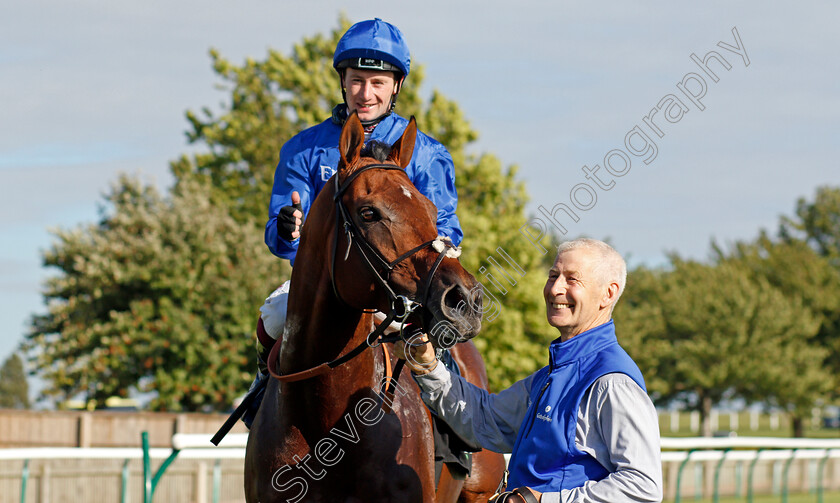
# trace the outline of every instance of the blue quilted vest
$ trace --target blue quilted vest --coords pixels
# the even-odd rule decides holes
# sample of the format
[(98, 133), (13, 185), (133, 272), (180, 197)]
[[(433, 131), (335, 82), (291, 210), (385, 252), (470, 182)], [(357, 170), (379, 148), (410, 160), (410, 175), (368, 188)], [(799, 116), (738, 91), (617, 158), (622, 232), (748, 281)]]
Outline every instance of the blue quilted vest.
[(580, 334), (565, 342), (555, 341), (549, 346), (550, 364), (537, 372), (530, 392), (528, 412), (518, 433), (509, 465), (509, 488), (528, 486), (541, 492), (558, 491), (582, 486), (588, 480), (600, 480), (610, 473), (590, 455), (579, 450), (575, 444), (577, 415), (582, 396), (595, 380), (608, 373), (623, 373), (628, 375), (646, 391), (642, 375), (635, 363), (617, 343), (613, 320), (607, 323)]

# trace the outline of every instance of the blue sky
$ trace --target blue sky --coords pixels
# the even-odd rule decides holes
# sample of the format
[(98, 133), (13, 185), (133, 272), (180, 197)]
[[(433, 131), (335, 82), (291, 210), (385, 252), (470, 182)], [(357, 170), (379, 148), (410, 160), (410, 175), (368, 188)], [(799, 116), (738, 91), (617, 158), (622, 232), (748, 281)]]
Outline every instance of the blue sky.
[[(775, 229), (780, 215), (791, 214), (798, 197), (812, 198), (818, 185), (839, 185), (840, 94), (838, 61), (840, 5), (826, 2), (707, 2), (691, 5), (673, 2), (564, 2), (548, 1), (380, 2), (286, 2), (259, 0), (244, 3), (184, 1), (114, 2), (39, 0), (0, 6), (0, 93), (4, 98), (0, 149), (0, 359), (8, 356), (21, 341), (30, 315), (44, 310), (39, 290), (48, 272), (41, 265), (41, 252), (53, 242), (48, 229), (74, 227), (95, 221), (102, 194), (120, 172), (134, 173), (163, 187), (169, 183), (168, 162), (189, 150), (184, 137), (186, 109), (217, 108), (226, 99), (209, 65), (208, 49), (213, 46), (234, 62), (264, 57), (268, 47), (286, 51), (304, 36), (333, 29), (342, 10), (354, 21), (378, 16), (399, 26), (410, 44), (413, 60), (426, 66), (425, 93), (435, 88), (458, 103), (481, 136), (474, 150), (495, 153), (506, 164), (517, 164), (531, 196), (530, 211), (571, 203), (570, 192), (580, 183), (588, 182), (598, 199), (590, 209), (578, 210), (579, 222), (566, 222), (569, 234), (608, 238), (632, 263), (662, 264), (666, 250), (701, 259), (707, 256), (711, 238), (725, 243), (754, 237), (761, 228)], [(625, 135), (638, 125), (657, 144), (657, 157), (648, 164), (633, 155), (630, 170), (604, 191), (585, 178), (581, 166), (603, 166), (603, 157), (614, 149), (625, 149)], [(661, 122), (664, 137), (654, 137), (642, 120), (669, 93), (683, 99), (689, 110), (675, 123)], [(690, 71), (705, 76), (707, 87), (700, 111), (676, 86)], [(701, 58), (714, 49), (732, 65), (730, 71), (710, 63), (720, 78), (716, 84), (689, 59), (692, 53)], [(716, 44), (735, 45), (732, 29), (736, 27), (750, 62)]]

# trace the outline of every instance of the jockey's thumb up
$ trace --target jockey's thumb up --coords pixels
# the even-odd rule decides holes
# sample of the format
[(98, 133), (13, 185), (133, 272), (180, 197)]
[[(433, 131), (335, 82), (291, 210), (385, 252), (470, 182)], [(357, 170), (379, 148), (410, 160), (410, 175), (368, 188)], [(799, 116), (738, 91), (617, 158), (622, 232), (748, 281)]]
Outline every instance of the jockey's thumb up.
[(291, 241), (300, 237), (300, 229), (303, 217), (300, 194), (296, 191), (292, 191), (291, 198), (292, 205), (282, 207), (277, 217), (277, 230), (279, 235), (287, 241)]
[(300, 212), (301, 212), (299, 216), (297, 217), (302, 218), (302, 214), (301, 201), (300, 195), (297, 191), (293, 191), (291, 195), (291, 200), (293, 207), (294, 207)]
[(412, 337), (407, 341), (400, 340), (395, 343), (395, 353), (397, 358), (406, 360), (406, 364), (415, 375), (423, 375), (429, 373), (436, 367), (438, 362), (434, 348), (425, 334), (419, 334)]

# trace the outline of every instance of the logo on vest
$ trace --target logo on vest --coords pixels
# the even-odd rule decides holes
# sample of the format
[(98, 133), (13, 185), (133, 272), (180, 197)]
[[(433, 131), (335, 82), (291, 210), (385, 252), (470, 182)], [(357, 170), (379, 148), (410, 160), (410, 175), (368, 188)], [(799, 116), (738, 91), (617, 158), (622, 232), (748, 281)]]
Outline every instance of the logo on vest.
[(320, 168), (322, 181), (326, 182), (327, 181), (329, 180), (331, 176), (335, 173), (335, 169), (329, 166), (323, 165), (321, 165)]
[[(538, 413), (536, 416), (539, 419), (544, 421), (551, 422), (552, 418), (546, 415)], [(546, 413), (550, 412), (551, 408), (551, 406), (546, 406), (544, 410), (545, 410)]]

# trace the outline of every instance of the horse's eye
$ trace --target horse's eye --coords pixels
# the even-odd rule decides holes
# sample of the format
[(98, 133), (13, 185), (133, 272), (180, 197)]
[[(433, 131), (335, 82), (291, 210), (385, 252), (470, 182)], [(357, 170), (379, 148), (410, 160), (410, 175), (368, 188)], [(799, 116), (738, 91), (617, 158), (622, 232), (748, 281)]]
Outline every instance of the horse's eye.
[(359, 210), (359, 215), (361, 216), (362, 220), (366, 222), (370, 222), (374, 221), (378, 219), (378, 214), (373, 208), (369, 207), (364, 207)]

